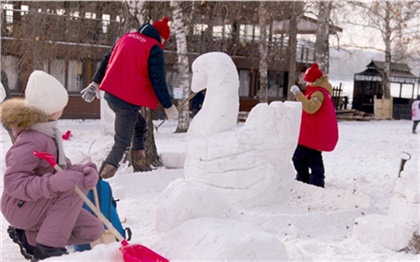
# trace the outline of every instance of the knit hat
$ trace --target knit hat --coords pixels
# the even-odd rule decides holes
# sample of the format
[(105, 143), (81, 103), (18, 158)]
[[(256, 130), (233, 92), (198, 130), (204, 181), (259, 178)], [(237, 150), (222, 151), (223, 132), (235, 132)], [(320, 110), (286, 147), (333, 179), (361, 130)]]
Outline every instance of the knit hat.
[(317, 63), (315, 63), (305, 71), (304, 79), (306, 82), (313, 83), (320, 79), (323, 75), (322, 71), (318, 69), (320, 68), (319, 67)]
[(67, 105), (68, 101), (68, 95), (67, 91), (61, 83), (57, 79), (50, 75), (42, 71), (37, 70), (31, 73), (26, 87), (25, 94), (25, 105), (36, 109), (48, 115), (53, 114), (63, 109)]
[(165, 42), (169, 39), (170, 35), (170, 27), (169, 29), (168, 23), (169, 19), (165, 16), (160, 20), (156, 21), (152, 24), (158, 31), (161, 37), (163, 37), (165, 40)]

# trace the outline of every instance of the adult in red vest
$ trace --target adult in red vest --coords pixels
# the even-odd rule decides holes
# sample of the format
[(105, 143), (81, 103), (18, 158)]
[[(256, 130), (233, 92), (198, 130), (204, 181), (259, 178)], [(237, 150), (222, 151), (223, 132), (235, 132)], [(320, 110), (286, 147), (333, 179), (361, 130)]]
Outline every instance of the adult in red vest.
[(178, 118), (178, 112), (172, 101), (166, 82), (165, 73), (165, 64), (163, 51), (164, 45), (170, 36), (170, 29), (168, 25), (168, 18), (164, 16), (163, 20), (156, 21), (152, 24), (148, 23), (143, 24), (136, 32), (129, 32), (121, 37), (110, 52), (106, 54), (92, 80), (91, 84), (81, 91), (82, 98), (91, 103), (95, 97), (99, 98), (99, 90), (105, 91), (104, 98), (115, 113), (115, 127), (114, 145), (100, 168), (100, 176), (105, 179), (114, 176), (126, 150), (130, 149), (129, 157), (135, 172), (151, 171), (150, 166), (147, 162), (144, 147), (146, 128), (145, 120), (139, 111), (143, 107), (148, 107), (155, 110), (159, 102), (163, 107), (168, 119)]
[(338, 141), (338, 125), (336, 117), (334, 105), (331, 97), (332, 87), (328, 80), (328, 76), (324, 76), (316, 63), (307, 69), (304, 76), (304, 81), (308, 84), (304, 95), (297, 86), (292, 86), (291, 91), (295, 96), (297, 101), (302, 102), (302, 113), (300, 133), (297, 147), (293, 156), (293, 161), (297, 174), (296, 179), (299, 181), (321, 187), (324, 187), (325, 171), (322, 156), (322, 151), (333, 151)]

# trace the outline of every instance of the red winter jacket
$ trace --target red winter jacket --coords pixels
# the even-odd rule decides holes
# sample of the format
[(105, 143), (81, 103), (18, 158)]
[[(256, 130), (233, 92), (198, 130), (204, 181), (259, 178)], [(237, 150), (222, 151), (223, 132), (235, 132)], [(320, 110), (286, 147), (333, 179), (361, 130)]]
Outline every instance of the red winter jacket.
[(159, 44), (155, 39), (136, 32), (131, 32), (124, 35), (117, 43), (114, 48), (111, 56), (109, 60), (104, 78), (101, 83), (99, 88), (128, 103), (139, 106), (143, 106), (156, 109), (158, 105), (158, 100), (152, 86), (149, 76), (149, 72), (148, 63), (150, 51), (152, 47)]
[(305, 95), (309, 100), (312, 93), (319, 91), (323, 92), (324, 96), (323, 104), (317, 112), (313, 114), (306, 113), (304, 110), (302, 113), (302, 120), (298, 144), (320, 151), (333, 151), (338, 141), (338, 126), (334, 106), (330, 94), (326, 89), (319, 87), (314, 87), (308, 86)]

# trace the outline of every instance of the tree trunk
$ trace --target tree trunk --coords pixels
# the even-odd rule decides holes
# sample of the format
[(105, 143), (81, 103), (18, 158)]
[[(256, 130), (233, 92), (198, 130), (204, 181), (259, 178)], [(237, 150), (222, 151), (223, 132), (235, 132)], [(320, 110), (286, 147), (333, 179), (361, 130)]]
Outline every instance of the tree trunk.
[(266, 2), (260, 2), (259, 11), (259, 22), (260, 30), (259, 53), (259, 76), (260, 74), (259, 84), (258, 97), (260, 102), (264, 103), (268, 102), (267, 92), (268, 82), (268, 63), (267, 59), (268, 55), (267, 36), (267, 21), (268, 13), (266, 7)]
[(158, 167), (162, 166), (157, 150), (157, 148), (155, 142), (154, 133), (153, 116), (153, 112), (151, 109), (147, 108), (142, 108), (141, 113), (145, 119), (147, 124), (147, 131), (145, 139), (145, 148), (146, 152), (147, 160), (149, 164), (155, 167)]
[[(175, 1), (171, 0), (170, 5), (172, 9), (176, 40), (177, 50), (177, 55), (178, 59), (177, 62), (179, 78), (179, 85), (183, 90), (184, 95), (184, 99), (188, 97), (190, 93), (189, 78), (189, 63), (187, 55), (187, 44), (185, 31), (189, 31), (185, 27), (183, 20), (183, 13), (179, 1)], [(175, 132), (177, 133), (186, 132), (188, 129), (190, 120), (190, 116), (189, 103), (187, 103), (179, 109), (178, 125)]]
[(144, 19), (142, 14), (144, 3), (144, 1), (123, 1), (122, 8), (122, 12), (121, 10), (122, 16), (121, 27), (123, 31), (120, 33), (123, 34), (135, 28), (136, 30), (143, 22), (144, 24)]
[(289, 25), (289, 41), (288, 45), (289, 61), (289, 73), (287, 91), (287, 100), (294, 100), (294, 95), (290, 92), (289, 88), (293, 85), (297, 83), (297, 74), (296, 69), (297, 71), (296, 60), (297, 38), (297, 17), (295, 7), (295, 2), (293, 2), (293, 6)]
[(390, 75), (391, 71), (390, 67), (391, 65), (391, 35), (392, 33), (390, 25), (390, 8), (393, 6), (389, 6), (389, 8), (385, 8), (384, 27), (384, 34), (383, 34), (385, 46), (385, 56), (384, 71), (382, 87), (383, 91), (383, 96), (386, 100), (391, 98), (390, 89)]
[(328, 1), (320, 1), (319, 4), (319, 10), (317, 27), (315, 49), (315, 60), (318, 64), (321, 70), (324, 74), (328, 74), (329, 70), (329, 34), (330, 30), (329, 23), (331, 10), (332, 6), (332, 2)]

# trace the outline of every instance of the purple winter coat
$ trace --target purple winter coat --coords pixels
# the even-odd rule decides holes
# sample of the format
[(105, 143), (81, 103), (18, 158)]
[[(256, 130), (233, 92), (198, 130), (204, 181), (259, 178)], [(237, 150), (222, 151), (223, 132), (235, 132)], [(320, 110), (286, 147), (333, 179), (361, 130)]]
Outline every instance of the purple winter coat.
[[(12, 128), (16, 140), (5, 156), (6, 168), (4, 175), (4, 189), (1, 200), (1, 211), (8, 222), (17, 228), (24, 229), (30, 245), (41, 244), (53, 247), (64, 247), (68, 245), (89, 243), (99, 238), (104, 233), (104, 228), (99, 219), (82, 208), (83, 202), (72, 188), (64, 192), (60, 192), (56, 188), (64, 183), (69, 183), (66, 177), (55, 175), (53, 188), (52, 179), (54, 170), (46, 161), (33, 156), (34, 151), (42, 151), (52, 154), (57, 160), (57, 147), (54, 139), (46, 134), (33, 130), (22, 130), (18, 128)], [(88, 190), (84, 185), (83, 175), (81, 175), (82, 179), (77, 181), (77, 185), (85, 194)], [(82, 170), (82, 165), (71, 166), (70, 160), (68, 162), (70, 170)], [(7, 126), (5, 119), (11, 118), (5, 115), (3, 110), (2, 121)], [(61, 173), (66, 175), (68, 171)]]

